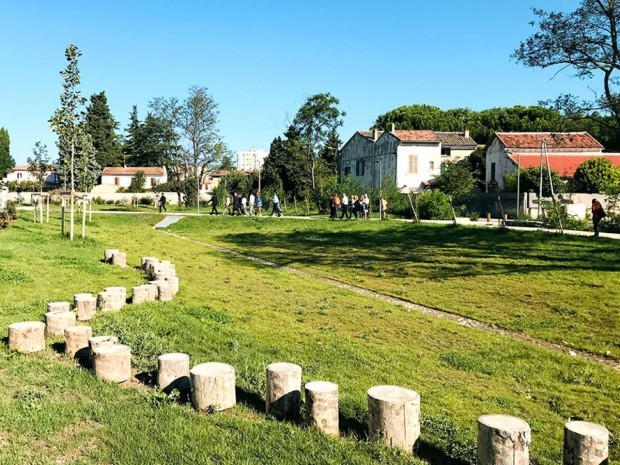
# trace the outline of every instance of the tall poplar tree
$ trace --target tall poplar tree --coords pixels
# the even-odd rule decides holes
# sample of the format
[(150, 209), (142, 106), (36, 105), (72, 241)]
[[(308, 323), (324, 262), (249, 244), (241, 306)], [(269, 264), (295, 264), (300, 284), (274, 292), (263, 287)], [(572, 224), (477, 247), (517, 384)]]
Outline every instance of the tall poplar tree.
[(105, 91), (94, 94), (90, 97), (90, 103), (87, 108), (85, 120), (85, 132), (91, 136), (93, 147), (95, 151), (95, 158), (99, 165), (103, 167), (110, 166), (123, 166), (123, 156), (118, 137), (115, 132), (118, 126), (110, 111)]
[(10, 170), (15, 166), (15, 162), (10, 153), (10, 139), (8, 131), (4, 127), (0, 127), (0, 178), (5, 177)]

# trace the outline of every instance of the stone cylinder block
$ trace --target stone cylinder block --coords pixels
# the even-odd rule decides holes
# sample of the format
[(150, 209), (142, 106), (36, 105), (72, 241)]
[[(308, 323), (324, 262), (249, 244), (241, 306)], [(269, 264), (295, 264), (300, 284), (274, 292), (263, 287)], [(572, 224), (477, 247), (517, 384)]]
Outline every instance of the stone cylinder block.
[(142, 285), (147, 289), (148, 295), (148, 301), (154, 301), (158, 299), (159, 291), (157, 285), (151, 284), (144, 284), (146, 285)]
[(86, 293), (80, 294), (74, 294), (74, 304), (77, 315), (77, 319), (80, 321), (86, 321), (91, 320), (95, 316), (97, 304), (97, 300), (92, 294)]
[(93, 366), (96, 378), (119, 383), (129, 380), (131, 376), (131, 350), (129, 346), (118, 344), (100, 345), (93, 349)]
[(190, 387), (190, 369), (189, 365), (190, 361), (189, 355), (182, 353), (169, 353), (158, 356), (158, 375), (157, 379), (158, 385), (164, 392), (170, 392), (174, 389), (178, 389), (181, 393), (188, 392)]
[(91, 366), (94, 361), (94, 350), (99, 347), (105, 345), (113, 345), (118, 343), (118, 338), (114, 336), (95, 336), (88, 339), (89, 347), (89, 355)]
[(104, 252), (104, 262), (108, 263), (112, 263), (112, 258), (114, 253), (119, 253), (119, 249), (105, 249)]
[(222, 363), (211, 362), (197, 365), (190, 370), (191, 391), (192, 403), (197, 410), (209, 412), (226, 410), (233, 407), (236, 403), (235, 380), (235, 371), (232, 366)]
[(155, 257), (141, 257), (141, 268), (146, 271), (148, 269), (148, 265), (150, 265), (150, 263), (157, 263), (158, 261), (159, 260)]
[(317, 428), (330, 435), (339, 436), (338, 385), (330, 382), (320, 381), (314, 381), (305, 384), (306, 412), (306, 420), (308, 425)]
[(299, 418), (301, 397), (301, 382), (302, 370), (300, 366), (290, 363), (281, 362), (268, 365), (267, 370), (266, 399), (266, 413), (280, 419), (295, 419)]
[(70, 326), (75, 326), (77, 320), (76, 313), (69, 311), (64, 311), (62, 312), (49, 312), (45, 314), (46, 326), (46, 330), (48, 334), (58, 336), (64, 336), (64, 329)]
[(401, 448), (411, 455), (420, 436), (420, 397), (417, 392), (400, 386), (381, 385), (370, 388), (367, 393), (368, 401), (368, 426), (370, 439), (382, 439), (388, 446)]
[(70, 311), (70, 303), (68, 302), (51, 302), (47, 304), (47, 313), (56, 312), (65, 312)]
[(119, 252), (115, 252), (112, 256), (112, 264), (118, 266), (123, 267), (123, 268), (127, 266), (126, 259), (126, 253)]
[(99, 310), (103, 312), (116, 311), (121, 309), (126, 304), (127, 296), (127, 292), (125, 287), (109, 287), (100, 292), (98, 298), (98, 306)]
[(8, 347), (12, 350), (18, 350), (28, 352), (38, 352), (45, 349), (45, 323), (41, 322), (21, 322), (19, 323), (14, 323), (8, 326)]
[(71, 358), (88, 359), (90, 354), (89, 345), (89, 340), (92, 336), (92, 328), (89, 326), (70, 326), (64, 329), (65, 345), (65, 354)]
[(529, 424), (523, 420), (509, 415), (484, 415), (478, 418), (478, 465), (529, 465), (529, 445), (531, 441), (531, 432)]
[(149, 284), (153, 284), (157, 286), (158, 290), (158, 300), (163, 301), (169, 301), (173, 300), (173, 296), (174, 296), (172, 287), (168, 281), (162, 280), (158, 280), (156, 281), (150, 281)]
[(171, 286), (173, 295), (177, 294), (179, 290), (180, 282), (179, 278), (176, 276), (172, 277), (168, 277), (164, 279)]
[(571, 421), (565, 424), (564, 434), (563, 465), (602, 465), (608, 463), (609, 447), (609, 433), (608, 429), (601, 425), (593, 423), (581, 421)]
[(144, 285), (139, 285), (141, 286), (136, 286), (132, 288), (132, 304), (141, 304), (149, 301), (150, 292), (150, 288)]

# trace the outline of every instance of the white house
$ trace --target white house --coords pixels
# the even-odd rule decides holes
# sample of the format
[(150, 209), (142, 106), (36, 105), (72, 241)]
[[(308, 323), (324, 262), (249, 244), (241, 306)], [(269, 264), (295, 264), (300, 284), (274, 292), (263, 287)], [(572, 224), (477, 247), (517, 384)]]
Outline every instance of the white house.
[(360, 179), (369, 187), (377, 187), (380, 181), (388, 176), (394, 177), (397, 186), (403, 186), (403, 192), (423, 189), (429, 182), (440, 174), (441, 162), (441, 141), (431, 130), (393, 130), (389, 132), (371, 131), (357, 131), (351, 139), (341, 148), (341, 173), (346, 176), (347, 174)]
[[(28, 171), (30, 164), (22, 165), (15, 166), (12, 170), (8, 172), (6, 177), (1, 180), (4, 182), (16, 182), (31, 181), (35, 182), (38, 180)], [(53, 165), (49, 165), (48, 169), (45, 173), (45, 184), (50, 185), (58, 185), (60, 180), (58, 174), (56, 173)]]
[(516, 132), (514, 133), (496, 133), (486, 152), (486, 190), (502, 189), (504, 185), (504, 176), (515, 172), (519, 166), (523, 168), (536, 167), (540, 166), (542, 150), (542, 142), (545, 142), (551, 170), (555, 171), (563, 179), (571, 179), (579, 165), (590, 158), (607, 158), (616, 166), (620, 166), (620, 154), (610, 153), (603, 153), (604, 146), (587, 132), (560, 132), (556, 133), (546, 132)]
[(473, 153), (477, 147), (477, 143), (470, 137), (469, 130), (465, 130), (464, 132), (444, 132), (434, 131), (434, 134), (441, 140), (442, 146), (441, 151), (442, 159), (442, 163), (449, 162), (455, 162), (464, 159)]
[(138, 171), (144, 172), (146, 180), (145, 187), (148, 189), (167, 182), (167, 173), (165, 167), (107, 167), (103, 169), (100, 185), (112, 186), (125, 188), (129, 187), (133, 178)]
[(248, 151), (241, 151), (237, 152), (237, 169), (245, 171), (256, 171), (261, 169), (263, 165), (264, 161), (268, 154), (264, 150), (260, 149), (253, 148)]

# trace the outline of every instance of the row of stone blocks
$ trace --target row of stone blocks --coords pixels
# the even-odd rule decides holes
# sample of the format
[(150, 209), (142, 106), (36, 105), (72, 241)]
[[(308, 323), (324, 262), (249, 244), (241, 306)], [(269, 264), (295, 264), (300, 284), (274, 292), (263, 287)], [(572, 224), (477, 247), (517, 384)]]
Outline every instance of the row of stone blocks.
[[(190, 368), (189, 355), (180, 353), (162, 354), (158, 359), (158, 386), (167, 393), (176, 388), (181, 392), (190, 391), (193, 406), (200, 411), (214, 412), (232, 408), (236, 403), (235, 367), (222, 363), (203, 363)], [(368, 389), (368, 432), (370, 438), (383, 440), (387, 445), (413, 453), (420, 436), (420, 397), (417, 392), (398, 386), (381, 385)], [(483, 415), (478, 420), (478, 465), (529, 465), (530, 426), (525, 420), (506, 415)], [(93, 336), (90, 326), (71, 326), (64, 329), (66, 354), (71, 357), (90, 358), (96, 377), (108, 381), (123, 383), (131, 377), (131, 350), (129, 346), (118, 344), (115, 336)], [(302, 367), (291, 363), (274, 363), (267, 366), (266, 413), (280, 419), (296, 419), (300, 416)], [(563, 464), (568, 465), (602, 465), (608, 462), (609, 431), (601, 425), (580, 421), (571, 421), (565, 424)], [(308, 424), (332, 435), (339, 435), (338, 384), (322, 381), (313, 381), (305, 384), (306, 418)], [(38, 322), (13, 323), (9, 328), (9, 348), (36, 352), (45, 348), (45, 324)]]
[(125, 268), (127, 266), (126, 257), (126, 253), (120, 252), (119, 249), (105, 249), (104, 252), (104, 262)]

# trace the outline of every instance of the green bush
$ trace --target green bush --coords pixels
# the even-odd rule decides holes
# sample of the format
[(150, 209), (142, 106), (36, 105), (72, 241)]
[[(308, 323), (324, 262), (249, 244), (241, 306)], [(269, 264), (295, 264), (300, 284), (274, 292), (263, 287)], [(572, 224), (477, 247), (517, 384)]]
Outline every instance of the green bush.
[(542, 202), (541, 205), (543, 206), (544, 210), (543, 224), (551, 228), (559, 229), (561, 219), (563, 229), (586, 231), (591, 229), (589, 219), (582, 220), (574, 216), (567, 214), (565, 208), (559, 205), (559, 216), (552, 202)]
[(12, 201), (8, 201), (4, 210), (0, 212), (0, 228), (5, 228), (9, 226), (14, 220), (18, 218), (19, 213), (16, 207), (16, 203)]
[(475, 222), (480, 218), (480, 213), (477, 211), (472, 211), (469, 213), (469, 217), (470, 221)]
[(141, 205), (145, 205), (150, 206), (148, 205), (153, 205), (153, 200), (152, 198), (147, 196), (144, 196), (139, 199), (139, 204)]
[(434, 190), (430, 191), (425, 191), (419, 195), (418, 200), (419, 215), (421, 219), (438, 220), (447, 220), (452, 219), (452, 210), (448, 195), (438, 190)]
[(105, 200), (101, 197), (99, 196), (92, 198), (92, 203), (98, 205), (100, 205), (105, 204)]

